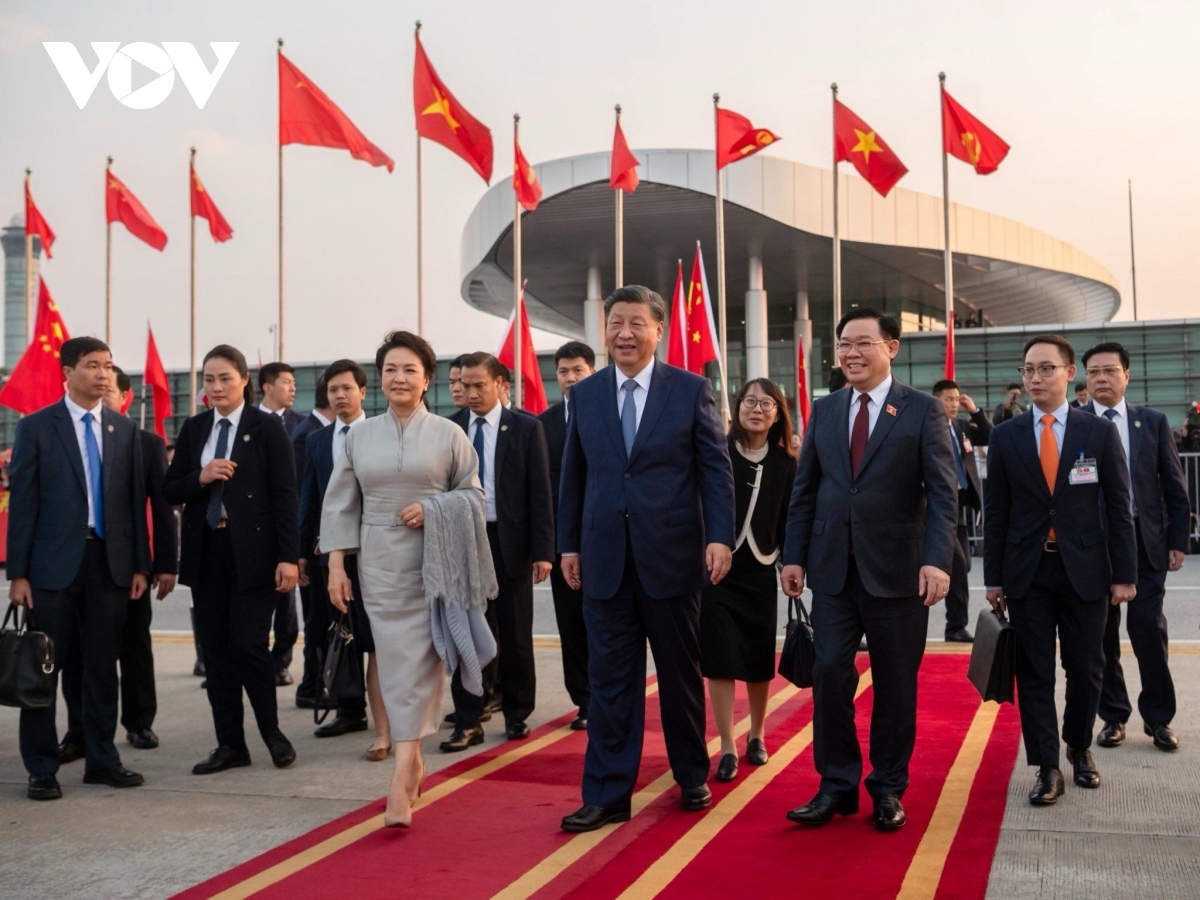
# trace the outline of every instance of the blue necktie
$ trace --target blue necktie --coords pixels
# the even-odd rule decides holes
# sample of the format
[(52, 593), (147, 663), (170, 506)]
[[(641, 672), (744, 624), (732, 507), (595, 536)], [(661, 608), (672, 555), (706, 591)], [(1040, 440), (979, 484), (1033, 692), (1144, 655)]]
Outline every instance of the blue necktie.
[(634, 379), (628, 379), (623, 383), (622, 388), (625, 392), (621, 413), (621, 427), (627, 459), (631, 454), (637, 431), (636, 407), (634, 393), (638, 385)]
[(953, 446), (960, 490), (967, 490), (969, 483), (961, 453), (962, 448), (959, 442), (957, 431), (952, 427), (952, 446)]
[(1108, 409), (1103, 412), (1103, 416), (1110, 421), (1114, 421), (1117, 415), (1116, 410), (1112, 409)]
[[(210, 528), (217, 529), (221, 520), (222, 495), (225, 482), (218, 479), (211, 484), (208, 504), (206, 512), (206, 521)], [(225, 459), (228, 448), (229, 430), (232, 423), (227, 419), (222, 417), (218, 422), (219, 433), (214, 458)]]
[(351, 426), (347, 424), (342, 426), (341, 430), (341, 434), (346, 436), (350, 430)]
[(473, 440), (473, 446), (479, 460), (479, 477), (482, 485), (485, 475), (485, 444), (484, 440), (483, 427), (487, 424), (485, 419), (478, 417), (475, 421), (475, 432)]
[(84, 433), (88, 467), (92, 487), (94, 528), (97, 537), (104, 539), (105, 535), (102, 475), (102, 464), (99, 447), (95, 435), (91, 426), (95, 419), (91, 412), (87, 412), (80, 418), (85, 427)]

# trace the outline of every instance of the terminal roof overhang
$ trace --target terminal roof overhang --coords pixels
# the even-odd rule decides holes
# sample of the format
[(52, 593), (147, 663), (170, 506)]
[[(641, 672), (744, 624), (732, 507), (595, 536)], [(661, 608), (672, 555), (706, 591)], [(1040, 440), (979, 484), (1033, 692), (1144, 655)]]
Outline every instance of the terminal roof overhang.
[[(1120, 307), (1119, 288), (1110, 272), (1078, 249), (1020, 223), (957, 204), (951, 204), (956, 311), (964, 316), (981, 309), (990, 324), (998, 326), (1046, 322), (1107, 321)], [(760, 154), (724, 169), (727, 283), (731, 305), (740, 307), (751, 255), (762, 259), (764, 286), (771, 304), (792, 304), (797, 291), (807, 291), (814, 302), (832, 296), (832, 172)], [(583, 309), (588, 267), (599, 267), (605, 294), (612, 288), (614, 261), (614, 196), (608, 185), (609, 153), (596, 153), (534, 165), (545, 192), (538, 209), (522, 216), (523, 277), (528, 280), (527, 301), (532, 325), (566, 335), (583, 336)], [(898, 188), (882, 199), (860, 178), (842, 174), (839, 183), (839, 220), (843, 251), (843, 304), (909, 298), (934, 311), (944, 307), (942, 199)], [(710, 284), (716, 279), (713, 152), (694, 150), (639, 150), (641, 182), (636, 192), (625, 196), (625, 282), (647, 284), (669, 298), (680, 257), (688, 274), (696, 240), (702, 242)], [(507, 318), (512, 309), (513, 192), (509, 178), (492, 187), (476, 205), (462, 239), (462, 297), (475, 308)]]

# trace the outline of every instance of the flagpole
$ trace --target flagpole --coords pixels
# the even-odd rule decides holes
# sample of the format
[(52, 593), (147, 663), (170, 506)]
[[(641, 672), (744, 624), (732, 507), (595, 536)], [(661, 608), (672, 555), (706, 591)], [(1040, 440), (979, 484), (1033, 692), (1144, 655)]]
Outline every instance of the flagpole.
[[(952, 256), (950, 216), (948, 155), (946, 151), (945, 126), (943, 115), (942, 167), (943, 171), (944, 260), (945, 308), (947, 328), (952, 327), (954, 313)], [(939, 72), (939, 88), (941, 96), (941, 103), (939, 107), (939, 115), (945, 108), (945, 72)]]
[[(624, 191), (620, 188), (616, 189), (615, 209), (615, 287), (620, 287), (624, 285), (623, 270), (623, 199)], [(616, 104), (615, 108), (617, 128), (619, 128), (621, 115), (621, 104)]]
[[(417, 335), (424, 337), (424, 307), (423, 238), (423, 160), (421, 136), (418, 130), (416, 137), (416, 200), (417, 222), (416, 247), (417, 307)], [(418, 19), (415, 23), (415, 32), (418, 39), (422, 24)]]
[(833, 233), (832, 246), (833, 255), (832, 264), (833, 277), (832, 300), (832, 317), (835, 329), (842, 316), (842, 281), (839, 221), (839, 181), (836, 134), (837, 120), (837, 101), (838, 87), (836, 82), (831, 84), (833, 124), (833, 139), (832, 192), (832, 229)]
[[(284, 216), (283, 212), (284, 194), (283, 154), (283, 143), (280, 138), (277, 149), (278, 195), (278, 329), (277, 337), (278, 351), (277, 359), (282, 362), (285, 357), (284, 322), (285, 312), (284, 275)], [(277, 55), (281, 57), (284, 41), (281, 37), (277, 41)]]
[[(520, 196), (514, 183), (514, 240), (513, 245), (514, 267), (514, 377), (512, 403), (514, 409), (523, 409), (522, 354), (522, 322), (521, 318), (522, 272), (521, 213)], [(519, 144), (519, 114), (513, 114), (514, 153)], [(524, 175), (514, 166), (514, 179)]]
[[(111, 331), (112, 313), (111, 304), (112, 282), (112, 222), (108, 221), (106, 216), (106, 275), (105, 298), (105, 343), (111, 347)], [(106, 175), (106, 202), (107, 200), (107, 191), (110, 190), (108, 178), (111, 172), (113, 158), (110, 154), (107, 158)]]
[[(33, 303), (33, 245), (29, 219), (29, 204), (27, 199), (26, 204), (25, 229), (25, 277), (26, 309), (26, 335), (27, 341), (32, 341), (34, 324)], [(31, 168), (27, 167), (25, 171), (25, 180), (26, 196), (28, 199), (31, 177)]]
[(139, 428), (145, 431), (146, 405), (146, 395), (145, 370), (142, 377), (142, 382), (140, 390), (140, 399), (141, 403), (139, 421)]
[(1132, 194), (1132, 184), (1131, 179), (1128, 179), (1129, 226), (1131, 251), (1132, 296), (1134, 321), (1138, 321), (1136, 273), (1136, 262), (1134, 240), (1134, 228)]
[(729, 422), (727, 371), (727, 326), (725, 276), (725, 254), (723, 200), (720, 163), (719, 130), (719, 93), (713, 93), (714, 113), (714, 158), (716, 182), (715, 194), (717, 257), (717, 289), (719, 313), (719, 352), (721, 385), (719, 406), (723, 422)]
[[(190, 216), (190, 262), (189, 359), (189, 415), (195, 415), (197, 389), (196, 366), (196, 325), (197, 321), (196, 300), (196, 217), (193, 210)], [(189, 198), (195, 189), (194, 161), (196, 154), (196, 148), (191, 146), (189, 172), (192, 182), (189, 186)]]

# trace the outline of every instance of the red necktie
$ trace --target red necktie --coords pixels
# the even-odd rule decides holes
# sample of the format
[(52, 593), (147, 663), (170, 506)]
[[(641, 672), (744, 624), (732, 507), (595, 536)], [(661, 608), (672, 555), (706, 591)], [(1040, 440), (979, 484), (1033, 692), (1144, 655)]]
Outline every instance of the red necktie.
[(853, 425), (850, 444), (850, 453), (852, 476), (856, 475), (867, 445), (869, 434), (869, 413), (867, 404), (871, 397), (866, 393), (860, 393), (858, 399), (860, 406)]

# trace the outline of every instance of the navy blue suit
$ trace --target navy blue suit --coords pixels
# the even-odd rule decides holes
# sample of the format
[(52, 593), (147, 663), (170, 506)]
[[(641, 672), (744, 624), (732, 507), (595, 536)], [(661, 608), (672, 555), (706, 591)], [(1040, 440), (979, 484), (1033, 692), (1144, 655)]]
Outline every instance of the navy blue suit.
[(608, 807), (626, 804), (633, 791), (641, 755), (644, 725), (646, 640), (654, 653), (664, 734), (674, 778), (685, 789), (702, 785), (708, 778), (709, 760), (705, 744), (703, 681), (699, 664), (699, 593), (706, 580), (705, 549), (707, 543), (734, 544), (734, 488), (728, 451), (707, 379), (656, 361), (631, 452), (626, 455), (618, 409), (616, 365), (611, 365), (573, 386), (559, 489), (558, 551), (580, 554), (589, 657), (588, 745), (583, 783), (583, 803)]

